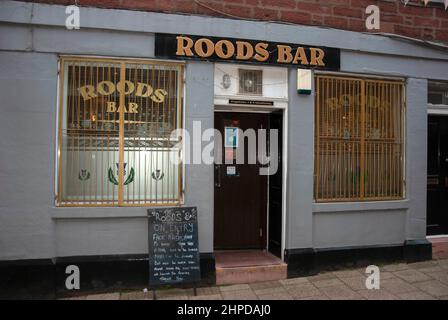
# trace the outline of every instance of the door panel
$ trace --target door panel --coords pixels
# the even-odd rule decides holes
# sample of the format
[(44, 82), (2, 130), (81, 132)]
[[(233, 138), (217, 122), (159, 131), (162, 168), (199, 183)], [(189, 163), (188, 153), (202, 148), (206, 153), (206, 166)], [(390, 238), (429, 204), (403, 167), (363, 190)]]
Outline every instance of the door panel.
[(448, 146), (448, 117), (440, 116), (429, 116), (428, 121), (428, 158), (427, 163), (428, 167), (427, 186), (427, 235), (444, 234), (448, 233)]
[[(259, 249), (266, 248), (267, 185), (267, 176), (259, 175), (259, 170), (261, 166), (258, 162), (254, 164), (248, 164), (248, 140), (240, 136), (236, 139), (232, 139), (233, 128), (238, 128), (244, 131), (250, 128), (257, 129), (267, 129), (268, 123), (268, 115), (264, 114), (232, 113), (215, 113), (215, 128), (220, 131), (224, 141), (220, 144), (215, 141), (215, 162), (219, 162), (216, 158), (221, 157), (221, 164), (215, 164), (214, 219), (214, 243), (215, 249)], [(244, 140), (244, 164), (236, 164), (235, 158), (236, 150), (231, 143), (242, 145)], [(231, 163), (226, 165), (225, 158), (230, 159)], [(227, 129), (227, 137), (224, 135)], [(217, 151), (221, 149), (221, 154)]]

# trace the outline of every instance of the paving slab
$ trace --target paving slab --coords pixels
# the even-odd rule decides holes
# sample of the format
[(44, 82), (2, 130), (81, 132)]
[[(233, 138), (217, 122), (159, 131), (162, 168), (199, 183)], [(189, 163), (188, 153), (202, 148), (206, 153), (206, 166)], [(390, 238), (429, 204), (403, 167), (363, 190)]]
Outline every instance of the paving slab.
[(197, 295), (216, 295), (221, 293), (221, 291), (219, 287), (199, 287), (201, 288), (197, 288)]
[[(160, 298), (182, 296), (188, 296), (193, 295), (193, 289), (188, 289), (172, 288), (174, 289), (170, 289), (156, 290), (156, 295), (158, 299)], [(150, 295), (152, 299), (152, 291), (150, 294)]]
[(388, 279), (381, 279), (380, 282), (380, 289), (385, 289), (393, 294), (397, 294), (402, 293), (411, 292), (416, 290), (416, 287), (399, 278), (392, 278)]
[(212, 294), (210, 295), (203, 295), (191, 296), (190, 295), (189, 300), (221, 300), (223, 299), (221, 295), (219, 294)]
[(270, 288), (258, 289), (252, 290), (256, 293), (254, 294), (261, 295), (278, 293), (287, 293), (287, 290), (282, 286), (278, 287)]
[(435, 297), (421, 291), (413, 291), (415, 292), (411, 292), (398, 294), (397, 295), (400, 300), (433, 300), (437, 299)]
[[(157, 300), (189, 300), (189, 296), (185, 295), (177, 295), (175, 296), (171, 296), (157, 297)], [(152, 297), (151, 298), (152, 300)]]
[(151, 291), (146, 293), (142, 291), (134, 291), (130, 292), (124, 292), (120, 293), (120, 300), (140, 300), (152, 298), (152, 293)]
[(257, 295), (260, 300), (293, 300), (293, 297), (289, 293), (285, 291), (286, 292), (277, 292), (270, 294), (263, 294)]
[(359, 290), (363, 290), (367, 289), (365, 284), (366, 278), (366, 277), (357, 276), (355, 277), (345, 278), (341, 279), (343, 283), (344, 283), (353, 290), (357, 291)]
[[(250, 285), (251, 289), (255, 290), (264, 289), (275, 288), (282, 287), (282, 284), (277, 279), (277, 281), (259, 282), (251, 283)], [(284, 281), (283, 279), (282, 281)]]
[(341, 279), (346, 278), (351, 278), (356, 277), (363, 276), (367, 275), (360, 269), (355, 269), (351, 270), (344, 270), (336, 271), (332, 272), (335, 276)]
[(315, 296), (322, 295), (322, 292), (313, 285), (311, 284), (298, 284), (300, 285), (288, 286), (286, 288), (287, 292), (295, 299), (309, 297)]
[(421, 290), (435, 297), (439, 297), (443, 296), (448, 295), (448, 285), (446, 285), (436, 280), (430, 280), (432, 281), (420, 282), (414, 284), (414, 285)]
[(431, 275), (431, 277), (445, 284), (446, 285), (448, 285), (448, 271), (446, 270), (441, 271), (433, 272), (429, 275)]
[(219, 286), (219, 288), (222, 293), (226, 292), (235, 291), (245, 290), (249, 290), (251, 289), (249, 285), (250, 284), (235, 284), (237, 285), (233, 285)]
[(330, 286), (343, 285), (343, 283), (340, 279), (336, 278), (332, 278), (334, 279), (330, 279), (320, 280), (312, 282), (313, 285), (317, 288), (329, 287)]
[(396, 300), (397, 296), (384, 289), (364, 289), (357, 292), (361, 295), (361, 296), (369, 300)]
[(348, 286), (344, 285), (335, 285), (333, 286), (329, 286), (321, 288), (320, 287), (320, 291), (331, 299), (334, 300), (364, 300), (364, 298), (355, 291), (349, 288)]
[(405, 270), (409, 269), (409, 265), (404, 263), (397, 263), (399, 264), (395, 264), (385, 265), (380, 267), (380, 271), (398, 271)]
[(86, 300), (118, 300), (120, 299), (120, 295), (117, 291), (117, 293), (113, 293), (95, 294), (86, 296)]
[(250, 290), (245, 289), (247, 290), (240, 290), (226, 291), (221, 294), (224, 300), (258, 300), (257, 296), (253, 291), (249, 289)]
[(424, 281), (431, 280), (432, 278), (426, 274), (418, 270), (412, 269), (409, 269), (405, 270), (393, 272), (393, 274), (409, 283), (419, 282)]
[(308, 283), (308, 284), (310, 283), (308, 279), (309, 278), (303, 277), (299, 277), (297, 278), (293, 278), (281, 280), (278, 282), (284, 286), (294, 285)]

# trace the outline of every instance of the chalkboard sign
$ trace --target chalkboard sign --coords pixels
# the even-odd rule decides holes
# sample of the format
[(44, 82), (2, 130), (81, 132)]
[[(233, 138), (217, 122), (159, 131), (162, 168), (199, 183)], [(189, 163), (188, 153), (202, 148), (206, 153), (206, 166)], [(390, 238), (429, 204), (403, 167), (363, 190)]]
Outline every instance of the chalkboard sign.
[(200, 281), (199, 251), (198, 246), (197, 207), (168, 207), (164, 208), (148, 209), (149, 245), (149, 250), (150, 286), (156, 286), (166, 284), (170, 284), (194, 282)]

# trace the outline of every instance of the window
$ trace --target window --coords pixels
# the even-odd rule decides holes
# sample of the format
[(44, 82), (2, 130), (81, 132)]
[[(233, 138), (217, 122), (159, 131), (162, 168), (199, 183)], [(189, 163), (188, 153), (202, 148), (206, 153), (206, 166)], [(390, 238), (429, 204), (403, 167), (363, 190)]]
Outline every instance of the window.
[(403, 163), (404, 145), (404, 87), (402, 82), (327, 76), (316, 76), (316, 109), (314, 193), (314, 197), (317, 202), (346, 201), (360, 201), (402, 199), (404, 191), (404, 167)]
[(433, 105), (448, 105), (448, 83), (432, 81), (428, 81), (428, 103), (429, 103)]
[(173, 205), (181, 202), (182, 168), (179, 160), (182, 150), (180, 141), (171, 137), (170, 132), (182, 126), (182, 86), (183, 64), (152, 61), (103, 59), (64, 57), (61, 60), (61, 86), (59, 127), (57, 204), (61, 206), (94, 205), (114, 206), (151, 205)]

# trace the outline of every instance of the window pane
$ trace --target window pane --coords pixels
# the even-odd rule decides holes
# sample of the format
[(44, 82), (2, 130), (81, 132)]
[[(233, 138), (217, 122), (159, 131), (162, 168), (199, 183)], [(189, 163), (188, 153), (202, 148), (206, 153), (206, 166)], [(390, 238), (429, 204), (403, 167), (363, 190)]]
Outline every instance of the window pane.
[[(181, 127), (181, 90), (178, 83), (181, 75), (182, 66), (178, 65), (138, 62), (125, 65), (118, 61), (89, 61), (69, 59), (63, 61), (64, 74), (61, 107), (59, 173), (59, 205), (118, 205), (176, 203), (180, 202), (181, 167), (178, 160), (182, 151), (179, 142), (170, 138), (171, 131)], [(120, 134), (120, 90), (124, 90), (124, 131)], [(124, 156), (123, 166), (124, 170), (123, 185), (119, 186), (120, 147)], [(124, 71), (124, 85), (120, 79), (122, 67)], [(119, 194), (123, 194), (123, 201), (119, 201)], [(124, 137), (122, 146), (119, 137)]]
[(350, 201), (371, 200), (402, 197), (403, 192), (402, 157), (403, 138), (402, 127), (403, 105), (402, 84), (397, 82), (385, 82), (352, 78), (322, 76), (318, 76), (316, 80), (316, 132), (314, 193), (316, 201)]

